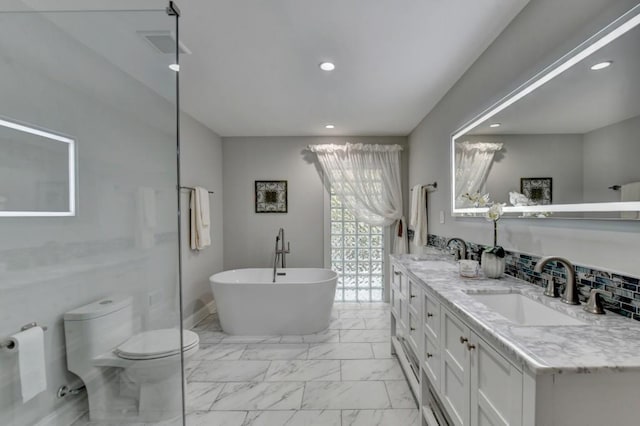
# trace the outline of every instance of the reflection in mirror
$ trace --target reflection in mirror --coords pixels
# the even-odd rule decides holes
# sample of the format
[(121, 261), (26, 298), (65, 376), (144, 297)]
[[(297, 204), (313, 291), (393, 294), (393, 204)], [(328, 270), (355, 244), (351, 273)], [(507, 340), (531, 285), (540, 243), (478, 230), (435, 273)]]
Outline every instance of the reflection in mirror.
[(75, 216), (75, 144), (73, 139), (10, 120), (0, 119), (0, 216)]
[(454, 135), (452, 140), (453, 176), (452, 196), (454, 214), (479, 214), (484, 199), (507, 204), (504, 212), (517, 216), (599, 218), (612, 219), (640, 219), (640, 84), (640, 5), (564, 57), (528, 83)]

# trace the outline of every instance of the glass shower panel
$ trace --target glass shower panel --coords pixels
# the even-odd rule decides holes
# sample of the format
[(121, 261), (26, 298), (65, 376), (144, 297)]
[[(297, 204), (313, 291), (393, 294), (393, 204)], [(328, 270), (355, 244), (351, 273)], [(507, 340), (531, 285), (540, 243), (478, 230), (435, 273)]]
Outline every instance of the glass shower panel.
[[(164, 2), (155, 2), (156, 10), (136, 11), (0, 11), (0, 425), (183, 424), (183, 406), (177, 202), (177, 123), (176, 104), (177, 74), (168, 67), (176, 61), (176, 17), (168, 15)], [(185, 334), (185, 346), (193, 344)]]

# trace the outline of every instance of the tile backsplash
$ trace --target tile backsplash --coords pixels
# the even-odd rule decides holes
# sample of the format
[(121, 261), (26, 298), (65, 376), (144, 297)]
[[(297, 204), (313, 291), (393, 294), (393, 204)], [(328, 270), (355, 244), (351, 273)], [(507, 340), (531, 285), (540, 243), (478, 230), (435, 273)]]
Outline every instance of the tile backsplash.
[[(610, 291), (614, 297), (603, 297), (605, 310), (640, 321), (640, 282), (639, 278), (578, 265), (574, 265), (575, 269), (576, 279), (581, 301), (585, 301), (591, 289), (596, 288)], [(534, 266), (541, 257), (506, 250), (506, 274), (528, 282), (534, 285), (544, 287), (546, 284), (539, 273), (534, 272)], [(551, 262), (545, 266), (544, 273), (552, 275), (560, 286), (560, 291), (563, 291), (566, 280), (564, 267), (555, 262)], [(428, 245), (443, 248), (448, 238), (436, 235), (428, 234)], [(470, 258), (480, 259), (480, 253), (483, 246), (478, 244), (467, 242), (467, 248)]]

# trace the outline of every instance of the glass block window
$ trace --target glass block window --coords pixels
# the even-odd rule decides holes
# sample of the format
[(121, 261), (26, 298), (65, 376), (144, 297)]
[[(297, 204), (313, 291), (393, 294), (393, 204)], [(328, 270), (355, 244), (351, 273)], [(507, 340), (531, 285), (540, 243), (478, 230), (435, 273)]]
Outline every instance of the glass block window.
[(335, 299), (336, 301), (355, 302), (383, 301), (384, 296), (383, 287), (384, 277), (383, 273), (384, 239), (384, 230), (382, 226), (372, 226), (358, 221), (349, 211), (345, 209), (339, 197), (332, 190), (331, 195), (331, 210), (330, 214), (331, 238), (330, 254), (331, 258), (331, 268), (339, 274)]

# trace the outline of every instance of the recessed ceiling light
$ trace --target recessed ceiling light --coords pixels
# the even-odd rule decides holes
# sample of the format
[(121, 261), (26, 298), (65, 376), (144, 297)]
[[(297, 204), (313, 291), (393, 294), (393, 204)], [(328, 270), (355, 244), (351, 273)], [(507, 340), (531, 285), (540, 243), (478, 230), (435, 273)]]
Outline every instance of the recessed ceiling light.
[(168, 66), (172, 71), (179, 72), (180, 68), (180, 65), (175, 63), (173, 63)]
[(499, 123), (494, 123), (492, 124), (488, 127), (495, 128), (499, 127), (502, 125)]
[(612, 63), (612, 61), (605, 61), (596, 64), (590, 67), (591, 70), (600, 70), (609, 67)]
[(321, 62), (319, 66), (322, 70), (327, 71), (331, 71), (335, 69), (335, 64), (331, 62)]
[(332, 124), (329, 124), (325, 125), (325, 128), (328, 129), (334, 129), (335, 127), (336, 126)]

